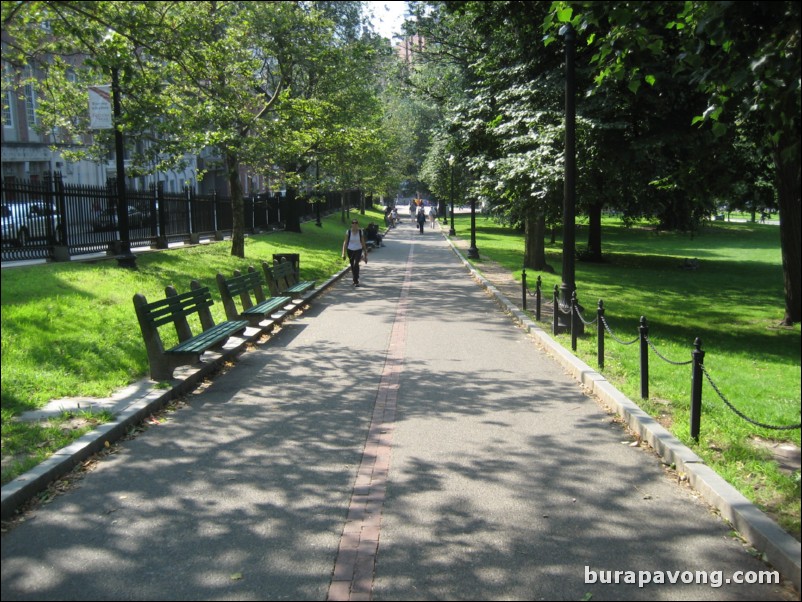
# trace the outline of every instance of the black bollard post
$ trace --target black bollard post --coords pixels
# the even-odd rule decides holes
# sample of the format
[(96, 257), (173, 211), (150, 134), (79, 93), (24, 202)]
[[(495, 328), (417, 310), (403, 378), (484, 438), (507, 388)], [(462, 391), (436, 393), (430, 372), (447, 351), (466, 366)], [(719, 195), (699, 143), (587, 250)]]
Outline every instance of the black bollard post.
[(558, 330), (558, 324), (559, 302), (559, 286), (555, 285), (554, 289), (553, 298), (554, 307), (553, 316), (553, 334), (557, 336)]
[(523, 311), (527, 311), (527, 294), (526, 273), (525, 266), (522, 270), (522, 307)]
[(571, 312), (570, 323), (571, 331), (572, 351), (577, 351), (577, 334), (579, 330), (577, 322), (578, 322), (578, 303), (576, 291), (573, 291), (571, 297)]
[(604, 369), (604, 327), (603, 323), (605, 310), (601, 298), (598, 302), (597, 311), (597, 362), (600, 369)]
[(640, 356), (641, 378), (641, 399), (648, 399), (649, 395), (649, 389), (648, 378), (649, 374), (648, 365), (648, 344), (647, 340), (648, 336), (648, 328), (646, 319), (643, 315), (640, 320), (639, 332), (640, 340)]
[(542, 281), (539, 275), (536, 282), (536, 320), (539, 322), (541, 319), (541, 289)]
[(692, 352), (692, 382), (691, 401), (690, 424), (690, 433), (692, 438), (698, 443), (699, 438), (702, 396), (702, 369), (705, 353), (701, 348), (701, 339), (697, 337), (694, 343), (694, 349)]

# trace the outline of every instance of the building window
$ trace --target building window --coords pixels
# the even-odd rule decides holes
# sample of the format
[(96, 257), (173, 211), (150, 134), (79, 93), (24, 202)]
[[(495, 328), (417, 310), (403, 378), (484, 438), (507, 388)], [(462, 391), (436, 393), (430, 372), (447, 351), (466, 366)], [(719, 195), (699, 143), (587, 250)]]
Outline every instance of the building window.
[(5, 90), (2, 96), (2, 123), (5, 128), (14, 128), (12, 105), (13, 107), (14, 97), (12, 89), (13, 85), (13, 77), (11, 69), (8, 64), (3, 64), (3, 70), (4, 86)]
[(38, 122), (36, 114), (37, 103), (36, 100), (36, 91), (34, 86), (30, 79), (32, 79), (32, 72), (28, 68), (26, 75), (30, 76), (29, 83), (26, 84), (24, 88), (25, 106), (27, 123), (29, 127), (35, 126)]

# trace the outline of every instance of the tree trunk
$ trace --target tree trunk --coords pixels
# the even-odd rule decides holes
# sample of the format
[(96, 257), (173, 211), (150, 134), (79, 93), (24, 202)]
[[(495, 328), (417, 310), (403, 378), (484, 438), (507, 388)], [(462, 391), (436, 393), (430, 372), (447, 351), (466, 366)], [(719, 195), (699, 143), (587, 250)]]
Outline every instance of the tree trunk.
[(245, 258), (244, 243), (244, 210), (243, 193), (239, 175), (239, 161), (235, 153), (229, 152), (225, 154), (226, 162), (226, 166), (229, 182), (232, 207), (232, 240), (231, 255), (236, 257)]
[(524, 267), (553, 274), (554, 268), (546, 263), (545, 244), (546, 230), (545, 215), (541, 212), (527, 212), (525, 219), (525, 236)]
[(285, 230), (291, 232), (301, 233), (301, 228), (298, 201), (295, 188), (287, 188), (286, 193), (286, 205)]
[(792, 136), (789, 132), (784, 132), (774, 153), (775, 164), (777, 172), (777, 182), (779, 202), (780, 232), (785, 293), (785, 313), (782, 324), (789, 326), (802, 321), (802, 260), (801, 256), (802, 208), (800, 200), (802, 187), (802, 161), (800, 157), (800, 145), (798, 134)]
[(587, 252), (582, 258), (587, 261), (602, 262), (602, 249), (601, 218), (603, 203), (597, 203), (590, 206), (588, 210), (589, 216), (589, 230), (588, 237)]

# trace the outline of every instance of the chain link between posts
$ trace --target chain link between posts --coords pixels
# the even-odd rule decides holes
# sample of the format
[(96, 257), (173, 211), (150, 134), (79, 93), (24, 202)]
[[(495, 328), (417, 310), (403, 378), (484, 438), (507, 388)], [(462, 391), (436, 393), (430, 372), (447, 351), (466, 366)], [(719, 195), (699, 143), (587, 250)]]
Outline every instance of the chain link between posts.
[(711, 386), (719, 397), (725, 404), (730, 409), (738, 416), (744, 420), (756, 426), (772, 430), (793, 430), (802, 428), (802, 423), (794, 425), (780, 426), (765, 424), (752, 419), (736, 408), (723, 394), (718, 387), (713, 381), (711, 377), (703, 365), (701, 365), (702, 372)]
[(621, 344), (626, 346), (631, 345), (639, 341), (639, 337), (636, 337), (634, 340), (626, 342), (621, 340), (614, 334), (606, 320), (602, 315), (602, 323), (605, 329), (615, 341)]
[[(713, 389), (726, 406), (742, 419), (758, 427), (773, 430), (793, 430), (802, 428), (802, 424), (780, 426), (763, 423), (750, 418), (734, 406), (724, 395), (719, 388), (713, 381), (710, 375), (702, 364), (701, 367), (702, 372)], [(603, 315), (591, 321), (586, 320), (582, 315), (578, 307), (575, 310), (580, 320), (587, 326), (595, 324), (599, 318), (606, 332), (618, 343), (627, 346), (639, 342), (640, 336), (630, 341), (623, 341), (617, 337), (610, 327)], [(668, 358), (659, 352), (655, 345), (647, 336), (646, 341), (650, 349), (662, 360), (672, 365), (679, 366), (691, 365), (694, 360), (682, 361), (675, 361)], [(568, 309), (562, 313), (570, 314), (572, 310)]]

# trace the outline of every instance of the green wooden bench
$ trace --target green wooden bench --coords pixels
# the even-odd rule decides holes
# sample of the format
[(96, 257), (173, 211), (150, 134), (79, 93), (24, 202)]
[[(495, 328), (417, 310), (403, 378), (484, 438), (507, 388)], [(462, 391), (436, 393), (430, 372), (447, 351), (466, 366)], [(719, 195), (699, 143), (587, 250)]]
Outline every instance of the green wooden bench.
[(315, 287), (317, 281), (299, 281), (292, 265), (289, 261), (284, 260), (276, 262), (272, 266), (267, 262), (263, 262), (262, 265), (272, 296), (287, 295), (291, 295), (295, 298), (299, 297), (302, 298)]
[[(266, 320), (292, 302), (292, 298), (288, 296), (275, 296), (267, 299), (262, 286), (263, 280), (259, 273), (251, 266), (246, 273), (235, 272), (233, 278), (226, 278), (218, 272), (216, 279), (227, 318), (232, 321), (240, 319), (246, 319), (253, 326), (259, 327)], [(236, 300), (239, 296), (242, 309), (241, 312), (237, 307)]]
[[(133, 301), (147, 351), (152, 380), (171, 380), (176, 367), (198, 363), (202, 354), (208, 350), (221, 348), (230, 337), (245, 330), (250, 323), (246, 320), (231, 320), (215, 324), (209, 309), (213, 304), (209, 287), (201, 287), (197, 281), (192, 281), (190, 291), (179, 295), (173, 286), (165, 287), (166, 298), (150, 303), (142, 293), (134, 294)], [(158, 329), (169, 324), (174, 324), (180, 342), (170, 349), (165, 349)], [(195, 314), (199, 315), (202, 331), (198, 335), (193, 334), (186, 318)]]

